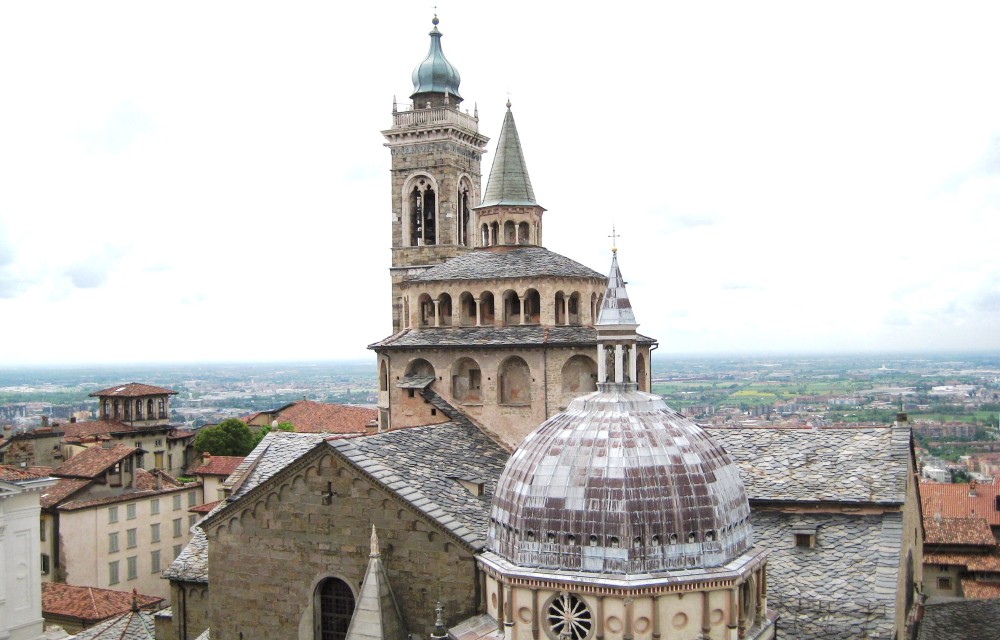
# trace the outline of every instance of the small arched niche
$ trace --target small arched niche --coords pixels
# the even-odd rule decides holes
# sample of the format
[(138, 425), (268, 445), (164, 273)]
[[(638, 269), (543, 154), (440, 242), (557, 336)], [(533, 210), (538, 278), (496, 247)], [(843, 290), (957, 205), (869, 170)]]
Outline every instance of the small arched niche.
[(452, 367), (452, 396), (458, 403), (473, 404), (482, 403), (482, 374), (480, 366), (473, 358), (464, 357), (457, 360)]
[(532, 382), (530, 369), (525, 360), (518, 356), (510, 356), (502, 362), (498, 370), (498, 399), (500, 404), (513, 405), (525, 405), (530, 404)]

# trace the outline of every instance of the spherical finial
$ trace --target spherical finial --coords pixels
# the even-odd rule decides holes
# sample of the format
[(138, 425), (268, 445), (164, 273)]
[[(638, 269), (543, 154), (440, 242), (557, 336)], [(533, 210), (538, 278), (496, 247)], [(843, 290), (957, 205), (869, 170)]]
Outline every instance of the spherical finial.
[(512, 104), (509, 98), (508, 99), (506, 103), (506, 106), (510, 111)]
[(439, 23), (439, 20), (436, 14), (436, 12), (432, 20), (432, 24), (436, 27)]

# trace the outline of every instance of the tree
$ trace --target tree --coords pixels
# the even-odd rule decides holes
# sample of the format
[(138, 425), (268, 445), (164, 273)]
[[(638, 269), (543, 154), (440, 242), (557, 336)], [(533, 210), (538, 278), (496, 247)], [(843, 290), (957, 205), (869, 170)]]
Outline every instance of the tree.
[(294, 425), (289, 422), (283, 422), (278, 424), (273, 428), (267, 425), (261, 427), (254, 436), (255, 445), (261, 441), (269, 433), (274, 430), (288, 432), (294, 432), (295, 430)]
[(194, 449), (200, 453), (208, 452), (213, 455), (232, 456), (246, 456), (252, 451), (256, 443), (254, 435), (246, 424), (234, 417), (223, 421), (217, 425), (200, 429), (194, 443)]

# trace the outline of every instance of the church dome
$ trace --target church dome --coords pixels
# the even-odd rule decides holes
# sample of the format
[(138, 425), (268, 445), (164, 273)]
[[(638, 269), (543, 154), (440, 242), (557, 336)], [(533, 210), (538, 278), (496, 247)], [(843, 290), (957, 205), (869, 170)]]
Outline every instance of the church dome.
[(520, 567), (626, 574), (636, 574), (724, 565), (753, 547), (748, 499), (736, 466), (724, 449), (696, 424), (668, 408), (660, 397), (636, 391), (634, 384), (605, 383), (600, 390), (574, 400), (565, 412), (552, 417), (527, 436), (511, 457), (499, 479), (493, 500), (488, 543), (491, 551)]
[(431, 39), (430, 47), (427, 56), (412, 72), (413, 92), (411, 99), (423, 94), (432, 93), (442, 94), (447, 93), (458, 103), (462, 100), (458, 90), (461, 80), (459, 72), (444, 56), (441, 45), (441, 34), (437, 27), (439, 21), (436, 15), (432, 21), (434, 26), (430, 33)]

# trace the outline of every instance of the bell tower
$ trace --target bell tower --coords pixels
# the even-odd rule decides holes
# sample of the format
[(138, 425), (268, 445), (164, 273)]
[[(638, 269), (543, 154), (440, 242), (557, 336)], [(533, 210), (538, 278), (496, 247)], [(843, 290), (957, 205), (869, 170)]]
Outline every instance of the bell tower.
[(382, 131), (391, 154), (392, 206), (392, 260), (391, 264), (393, 333), (398, 331), (406, 324), (401, 320), (408, 312), (403, 306), (399, 283), (423, 270), (469, 251), (477, 244), (477, 222), (474, 207), (479, 202), (481, 190), (480, 164), (488, 138), (479, 133), (478, 113), (459, 109), (463, 99), (459, 92), (460, 74), (443, 54), (437, 15), (434, 16), (428, 54), (412, 73), (413, 91), (409, 108), (399, 109), (394, 99), (392, 128)]

